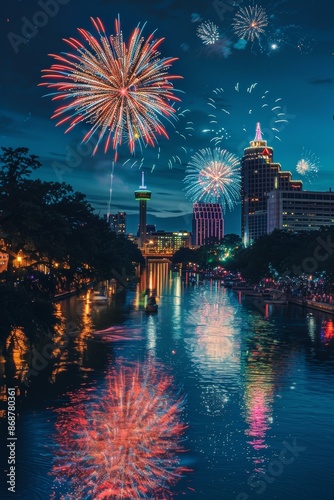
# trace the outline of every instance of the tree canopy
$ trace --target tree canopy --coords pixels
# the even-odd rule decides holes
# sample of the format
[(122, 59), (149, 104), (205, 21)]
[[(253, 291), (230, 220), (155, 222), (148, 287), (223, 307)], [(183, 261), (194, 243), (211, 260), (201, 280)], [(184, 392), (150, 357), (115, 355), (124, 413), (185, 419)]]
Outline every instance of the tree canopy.
[(11, 263), (20, 250), (31, 268), (43, 263), (53, 272), (61, 272), (71, 281), (76, 275), (88, 277), (93, 276), (98, 279), (106, 279), (111, 277), (113, 270), (121, 272), (124, 267), (127, 273), (133, 271), (132, 262), (142, 262), (141, 253), (134, 244), (112, 232), (107, 222), (94, 213), (84, 194), (74, 191), (70, 185), (64, 183), (43, 181), (30, 178), (31, 173), (42, 165), (35, 155), (30, 155), (27, 148), (2, 148), (0, 178), (0, 224), (1, 232), (6, 234), (11, 243), (12, 256)]
[[(31, 174), (42, 166), (37, 157), (30, 154), (28, 148), (1, 148), (0, 161), (0, 227), (1, 239), (7, 243), (1, 250), (9, 253), (9, 262), (8, 271), (0, 274), (1, 286), (0, 295), (5, 296), (8, 312), (5, 324), (16, 321), (10, 319), (15, 312), (15, 300), (19, 301), (22, 315), (32, 319), (36, 316), (37, 300), (49, 299), (58, 287), (62, 291), (81, 285), (91, 280), (98, 281), (112, 278), (117, 273), (121, 275), (134, 273), (134, 264), (145, 262), (138, 247), (124, 237), (117, 236), (104, 219), (99, 218), (83, 193), (73, 191), (72, 187), (65, 183), (49, 182), (31, 178)], [(41, 272), (41, 265), (48, 273)], [(18, 257), (22, 263), (18, 266)]]
[(262, 278), (297, 278), (302, 276), (322, 273), (326, 275), (328, 284), (334, 281), (334, 244), (334, 226), (324, 227), (317, 231), (302, 231), (298, 233), (294, 233), (281, 230), (276, 230), (269, 234), (261, 236), (251, 247), (245, 249), (241, 248), (237, 251), (234, 258), (227, 263), (227, 269), (240, 272), (244, 278), (254, 283), (258, 283)]
[(219, 266), (224, 266), (228, 260), (232, 259), (236, 252), (242, 245), (241, 238), (237, 235), (232, 233), (226, 235), (221, 241), (214, 240), (206, 245), (204, 245), (196, 249), (182, 248), (175, 253), (172, 260), (174, 264), (181, 264), (185, 266), (190, 262), (198, 264), (201, 269), (213, 269)]

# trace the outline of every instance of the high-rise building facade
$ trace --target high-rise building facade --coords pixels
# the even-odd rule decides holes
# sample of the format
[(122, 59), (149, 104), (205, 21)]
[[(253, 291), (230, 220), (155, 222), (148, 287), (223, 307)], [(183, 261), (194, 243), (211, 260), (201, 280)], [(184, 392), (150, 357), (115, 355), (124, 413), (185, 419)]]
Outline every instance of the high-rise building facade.
[(192, 241), (193, 245), (199, 246), (207, 244), (214, 239), (218, 241), (224, 238), (224, 224), (223, 213), (221, 205), (217, 203), (206, 203), (198, 202), (193, 204)]
[(296, 232), (303, 231), (318, 230), (323, 226), (329, 226), (334, 224), (334, 192), (330, 191), (326, 192), (317, 192), (307, 191), (295, 192), (279, 190), (274, 190), (269, 193), (268, 198), (267, 231), (269, 233), (276, 229), (281, 229)]
[(116, 214), (111, 214), (110, 217), (110, 226), (113, 231), (117, 234), (119, 235), (121, 234), (125, 235), (126, 233), (126, 213), (124, 212), (119, 212)]
[(135, 200), (139, 202), (139, 247), (144, 248), (147, 236), (146, 229), (146, 207), (147, 203), (151, 198), (151, 193), (144, 184), (144, 172), (142, 172), (142, 183), (138, 190), (135, 191)]
[[(156, 225), (154, 224), (146, 224), (146, 236), (148, 236), (155, 232), (156, 232)], [(140, 236), (140, 226), (138, 223), (137, 237), (139, 238)]]
[(189, 248), (191, 245), (191, 234), (184, 230), (179, 230), (181, 231), (175, 232), (158, 231), (151, 233), (145, 245), (145, 254), (149, 255), (150, 254), (172, 255), (181, 248)]
[(282, 171), (280, 164), (273, 162), (273, 148), (266, 145), (267, 141), (263, 140), (259, 122), (256, 128), (256, 134), (254, 140), (250, 142), (250, 147), (245, 149), (241, 164), (241, 178), (242, 182), (241, 189), (241, 218), (242, 240), (246, 247), (252, 244), (258, 237), (267, 233), (267, 201), (268, 195), (272, 190), (277, 189), (287, 191), (302, 191), (302, 182), (292, 180), (292, 172)]

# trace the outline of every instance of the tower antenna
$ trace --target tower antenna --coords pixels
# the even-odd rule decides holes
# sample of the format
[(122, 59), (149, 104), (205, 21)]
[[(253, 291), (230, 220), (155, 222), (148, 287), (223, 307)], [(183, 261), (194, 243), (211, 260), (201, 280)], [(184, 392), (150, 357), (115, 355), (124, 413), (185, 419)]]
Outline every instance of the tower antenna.
[(255, 141), (263, 141), (262, 133), (259, 121), (256, 125), (256, 134), (254, 140)]
[(142, 183), (140, 187), (138, 188), (142, 189), (146, 189), (147, 188), (144, 184), (144, 169), (142, 172)]

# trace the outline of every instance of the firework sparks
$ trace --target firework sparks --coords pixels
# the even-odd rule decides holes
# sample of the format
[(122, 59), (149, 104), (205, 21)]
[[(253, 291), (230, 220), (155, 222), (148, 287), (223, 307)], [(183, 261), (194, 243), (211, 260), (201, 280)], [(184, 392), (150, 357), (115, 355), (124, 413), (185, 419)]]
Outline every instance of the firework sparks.
[(39, 84), (55, 90), (52, 94), (54, 100), (64, 99), (66, 104), (58, 108), (52, 117), (60, 120), (57, 125), (68, 122), (67, 132), (83, 121), (90, 123), (91, 127), (84, 137), (83, 142), (87, 142), (98, 131), (98, 139), (94, 152), (96, 152), (100, 143), (104, 140), (104, 152), (108, 151), (111, 142), (114, 150), (120, 145), (125, 137), (129, 142), (130, 152), (134, 152), (136, 141), (154, 146), (157, 135), (168, 136), (160, 118), (174, 117), (175, 110), (169, 101), (180, 101), (174, 94), (171, 80), (182, 77), (167, 74), (168, 70), (177, 58), (161, 58), (158, 49), (163, 39), (155, 40), (153, 32), (145, 41), (142, 34), (143, 29), (138, 25), (133, 32), (127, 45), (124, 41), (119, 19), (115, 20), (115, 34), (108, 37), (100, 19), (91, 19), (99, 36), (95, 36), (83, 29), (78, 30), (88, 46), (73, 38), (65, 40), (75, 52), (62, 55), (50, 55), (57, 61), (48, 69), (42, 71), (47, 82)]
[(296, 46), (298, 50), (301, 54), (307, 54), (311, 53), (316, 45), (316, 40), (307, 35), (302, 35), (297, 42)]
[(191, 113), (190, 109), (183, 109), (179, 108), (176, 110), (177, 122), (177, 129), (175, 126), (175, 130), (173, 134), (171, 134), (171, 139), (173, 143), (174, 154), (168, 158), (167, 163), (170, 170), (175, 166), (179, 166), (186, 162), (188, 157), (189, 157), (191, 148), (187, 146), (188, 137), (189, 138), (193, 137), (194, 131), (194, 123), (191, 119)]
[(255, 5), (240, 8), (234, 16), (231, 22), (231, 28), (234, 33), (239, 38), (238, 42), (234, 44), (234, 48), (239, 49), (244, 49), (247, 45), (251, 48), (251, 52), (255, 54), (260, 53), (270, 56), (288, 47), (296, 49), (302, 53), (309, 53), (314, 47), (314, 40), (304, 33), (302, 26), (291, 23), (286, 25), (283, 20), (292, 19), (293, 12), (286, 10), (282, 10), (282, 5), (289, 2), (286, 0), (280, 0), (277, 2), (269, 2), (265, 9), (261, 6)]
[(232, 154), (224, 150), (217, 148), (213, 150), (207, 148), (201, 150), (192, 156), (191, 160), (188, 164), (184, 181), (185, 184), (186, 196), (194, 202), (200, 201), (209, 202), (218, 202), (222, 204), (224, 211), (227, 205), (228, 209), (232, 209), (239, 197), (240, 187), (240, 171), (239, 160)]
[[(245, 85), (243, 85), (238, 82), (231, 87), (218, 87), (212, 90), (207, 97), (208, 113), (208, 120), (206, 128), (201, 130), (201, 132), (207, 134), (211, 144), (215, 147), (222, 147), (226, 148), (226, 142), (232, 138), (236, 141), (244, 140), (239, 143), (239, 151), (241, 157), (244, 149), (247, 145), (247, 141), (253, 140), (254, 120), (258, 117), (264, 123), (270, 124), (270, 127), (264, 129), (265, 138), (269, 143), (273, 140), (277, 140), (281, 141), (280, 133), (284, 130), (288, 122), (286, 119), (286, 107), (281, 97), (277, 98), (268, 90), (261, 89), (261, 84), (256, 82)], [(235, 120), (235, 116), (238, 116), (238, 120)]]
[(72, 399), (67, 407), (58, 410), (56, 460), (52, 472), (56, 477), (56, 484), (69, 483), (70, 493), (66, 498), (125, 499), (156, 498), (155, 494), (167, 494), (168, 484), (175, 484), (186, 470), (180, 466), (177, 452), (182, 451), (179, 445), (179, 439), (185, 428), (180, 419), (182, 401), (173, 402), (170, 392), (172, 381), (168, 375), (164, 375), (159, 365), (150, 361), (135, 367), (127, 366), (114, 371), (108, 376), (106, 386), (98, 391), (80, 390)]
[(303, 150), (301, 159), (297, 162), (296, 169), (297, 172), (309, 180), (312, 180), (317, 174), (319, 170), (320, 162), (319, 158), (312, 152), (307, 150)]
[(197, 29), (197, 36), (202, 40), (205, 45), (211, 45), (216, 43), (219, 39), (220, 38), (219, 29), (217, 25), (210, 21), (206, 21), (201, 24)]
[(265, 32), (264, 28), (268, 25), (268, 17), (265, 10), (261, 7), (256, 6), (252, 6), (241, 8), (237, 13), (232, 24), (235, 33), (239, 37), (252, 42), (256, 39), (260, 39), (261, 35)]

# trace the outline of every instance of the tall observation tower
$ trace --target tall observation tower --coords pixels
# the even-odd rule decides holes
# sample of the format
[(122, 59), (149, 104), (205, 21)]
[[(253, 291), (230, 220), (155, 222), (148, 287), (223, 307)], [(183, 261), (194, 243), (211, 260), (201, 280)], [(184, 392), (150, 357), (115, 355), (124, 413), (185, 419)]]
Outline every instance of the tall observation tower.
[(144, 184), (144, 170), (142, 173), (142, 183), (138, 190), (135, 191), (135, 200), (139, 202), (139, 247), (142, 248), (144, 247), (146, 239), (146, 207), (147, 201), (151, 200), (151, 193)]

